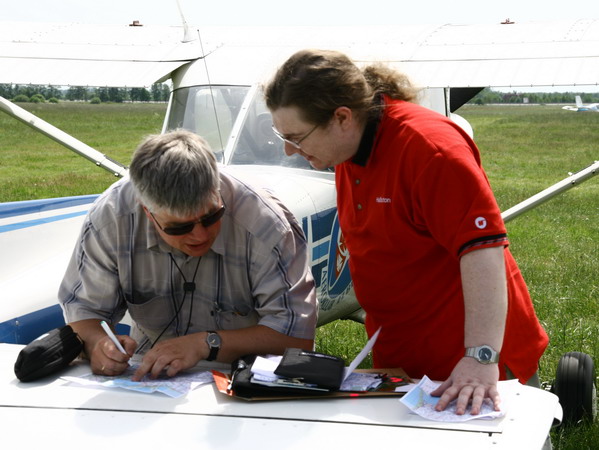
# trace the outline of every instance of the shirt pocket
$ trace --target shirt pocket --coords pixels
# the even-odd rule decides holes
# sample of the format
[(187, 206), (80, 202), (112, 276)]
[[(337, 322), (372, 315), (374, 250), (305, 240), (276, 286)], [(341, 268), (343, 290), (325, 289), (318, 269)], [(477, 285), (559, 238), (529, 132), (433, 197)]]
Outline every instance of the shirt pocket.
[(142, 330), (150, 332), (149, 334), (162, 331), (173, 319), (176, 313), (172, 303), (172, 299), (168, 296), (156, 296), (141, 303), (137, 303), (127, 302), (127, 307), (132, 319)]

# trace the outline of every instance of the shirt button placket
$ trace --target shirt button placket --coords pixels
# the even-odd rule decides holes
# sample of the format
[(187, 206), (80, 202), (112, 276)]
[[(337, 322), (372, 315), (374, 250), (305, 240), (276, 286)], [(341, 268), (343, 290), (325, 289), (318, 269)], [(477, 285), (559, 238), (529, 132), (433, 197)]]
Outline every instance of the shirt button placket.
[[(361, 203), (357, 203), (356, 205), (356, 209), (359, 211), (363, 210), (362, 209), (362, 205)], [(356, 186), (359, 186), (361, 182), (362, 181), (358, 178), (356, 178), (354, 182)], [(359, 196), (358, 197), (359, 199)]]

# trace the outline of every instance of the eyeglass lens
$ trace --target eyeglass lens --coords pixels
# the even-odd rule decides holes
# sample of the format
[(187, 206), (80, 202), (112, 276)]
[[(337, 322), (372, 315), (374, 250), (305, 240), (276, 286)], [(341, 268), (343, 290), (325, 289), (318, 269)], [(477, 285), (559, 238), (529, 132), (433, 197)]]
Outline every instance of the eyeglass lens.
[(196, 221), (186, 223), (174, 226), (161, 228), (163, 232), (169, 235), (182, 235), (190, 233), (194, 229), (195, 225), (199, 223), (205, 228), (212, 226), (222, 218), (225, 212), (225, 206), (224, 204), (218, 209), (212, 213), (202, 217)]

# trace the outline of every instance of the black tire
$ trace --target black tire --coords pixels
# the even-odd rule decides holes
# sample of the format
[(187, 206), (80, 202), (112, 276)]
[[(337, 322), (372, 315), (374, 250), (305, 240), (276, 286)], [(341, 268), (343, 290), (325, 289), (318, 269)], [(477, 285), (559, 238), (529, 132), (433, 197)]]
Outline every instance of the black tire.
[(570, 352), (563, 355), (558, 364), (556, 375), (556, 379), (552, 390), (558, 397), (563, 410), (563, 423), (566, 425), (573, 425), (583, 420), (592, 422), (595, 419), (597, 411), (595, 377), (595, 370), (592, 358), (587, 354), (579, 352)]

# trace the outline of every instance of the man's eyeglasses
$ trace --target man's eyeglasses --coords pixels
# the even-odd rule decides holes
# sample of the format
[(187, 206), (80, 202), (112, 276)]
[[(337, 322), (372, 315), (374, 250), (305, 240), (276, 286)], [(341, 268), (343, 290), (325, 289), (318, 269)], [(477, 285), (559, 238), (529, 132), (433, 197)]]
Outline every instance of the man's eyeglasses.
[(315, 125), (309, 132), (298, 140), (292, 140), (287, 138), (281, 133), (276, 129), (274, 125), (272, 125), (272, 129), (275, 135), (283, 141), (290, 144), (291, 145), (297, 149), (301, 149), (300, 143), (303, 141), (313, 133), (319, 126), (320, 125)]
[(152, 212), (150, 214), (160, 229), (166, 234), (176, 236), (184, 235), (192, 232), (196, 224), (201, 224), (204, 228), (208, 228), (218, 222), (223, 216), (225, 212), (225, 205), (223, 204), (220, 208), (215, 211), (200, 218), (196, 221), (189, 222), (173, 226), (163, 227), (159, 224)]

